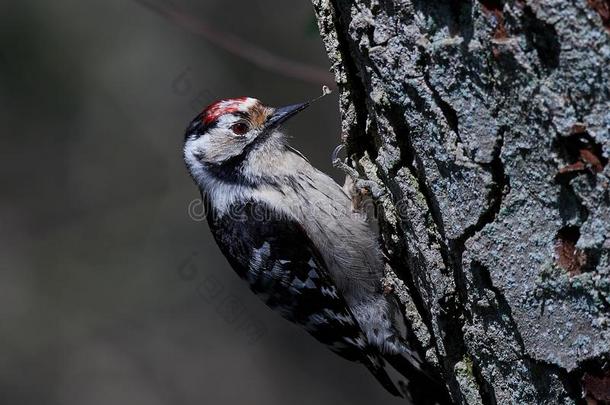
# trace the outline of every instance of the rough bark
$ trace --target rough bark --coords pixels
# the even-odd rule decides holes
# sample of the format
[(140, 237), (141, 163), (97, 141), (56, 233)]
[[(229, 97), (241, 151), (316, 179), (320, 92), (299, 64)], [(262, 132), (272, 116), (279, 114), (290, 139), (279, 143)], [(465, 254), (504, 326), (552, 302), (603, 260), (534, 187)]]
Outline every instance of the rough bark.
[(608, 1), (601, 0), (481, 0), (477, 1), (455, 0), (313, 0), (321, 31), (339, 87), (343, 128), (349, 156), (364, 177), (377, 181), (388, 193), (379, 199), (382, 239), (391, 262), (386, 281), (400, 298), (422, 353), (442, 374), (456, 404), (542, 404), (577, 403), (585, 398), (602, 401), (604, 392), (610, 392), (608, 362), (610, 350), (610, 168), (607, 164), (610, 148), (610, 46)]

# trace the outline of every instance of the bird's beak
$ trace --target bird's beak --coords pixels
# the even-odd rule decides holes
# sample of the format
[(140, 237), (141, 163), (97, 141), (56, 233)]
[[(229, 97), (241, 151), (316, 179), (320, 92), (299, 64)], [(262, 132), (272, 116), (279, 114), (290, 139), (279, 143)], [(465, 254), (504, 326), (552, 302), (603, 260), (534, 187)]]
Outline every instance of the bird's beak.
[(265, 124), (265, 129), (270, 130), (278, 127), (284, 122), (309, 106), (310, 102), (303, 103), (282, 107), (276, 108), (272, 114), (267, 120)]

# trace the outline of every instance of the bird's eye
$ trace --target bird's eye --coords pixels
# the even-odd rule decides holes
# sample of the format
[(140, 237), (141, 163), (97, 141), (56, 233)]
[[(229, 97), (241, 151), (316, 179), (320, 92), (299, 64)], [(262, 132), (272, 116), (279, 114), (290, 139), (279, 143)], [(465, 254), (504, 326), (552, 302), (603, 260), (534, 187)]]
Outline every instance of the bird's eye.
[(233, 132), (237, 135), (243, 135), (247, 133), (249, 128), (248, 129), (248, 125), (244, 123), (235, 123), (230, 127)]

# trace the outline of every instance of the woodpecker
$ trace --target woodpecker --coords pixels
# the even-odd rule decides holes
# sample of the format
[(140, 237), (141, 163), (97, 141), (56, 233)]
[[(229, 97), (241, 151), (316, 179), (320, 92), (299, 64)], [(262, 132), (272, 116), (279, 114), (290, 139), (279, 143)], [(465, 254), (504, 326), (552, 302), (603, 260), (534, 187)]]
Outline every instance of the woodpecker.
[[(185, 163), (207, 206), (207, 221), (218, 246), (236, 272), (265, 303), (288, 320), (302, 326), (312, 335), (342, 357), (365, 365), (388, 391), (397, 396), (408, 396), (414, 384), (433, 384), (418, 353), (410, 348), (403, 337), (402, 316), (393, 297), (385, 294), (382, 287), (384, 260), (377, 236), (362, 215), (354, 215), (350, 197), (338, 183), (312, 166), (304, 156), (288, 144), (281, 127), (287, 120), (308, 107), (311, 101), (280, 108), (266, 107), (256, 98), (242, 97), (216, 101), (197, 115), (187, 128), (183, 150)], [(401, 392), (386, 370), (386, 361), (407, 379), (406, 389)]]

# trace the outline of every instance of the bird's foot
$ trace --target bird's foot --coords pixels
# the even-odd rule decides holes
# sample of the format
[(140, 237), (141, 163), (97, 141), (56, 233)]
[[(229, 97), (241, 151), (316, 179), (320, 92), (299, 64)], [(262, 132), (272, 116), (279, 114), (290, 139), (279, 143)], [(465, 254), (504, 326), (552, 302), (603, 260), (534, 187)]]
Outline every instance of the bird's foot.
[(353, 188), (359, 193), (363, 194), (368, 193), (376, 200), (386, 194), (385, 192), (375, 181), (361, 178), (358, 172), (347, 164), (344, 160), (339, 157), (339, 155), (344, 148), (344, 144), (339, 144), (334, 150), (332, 154), (332, 163), (334, 167), (344, 172), (351, 180)]

